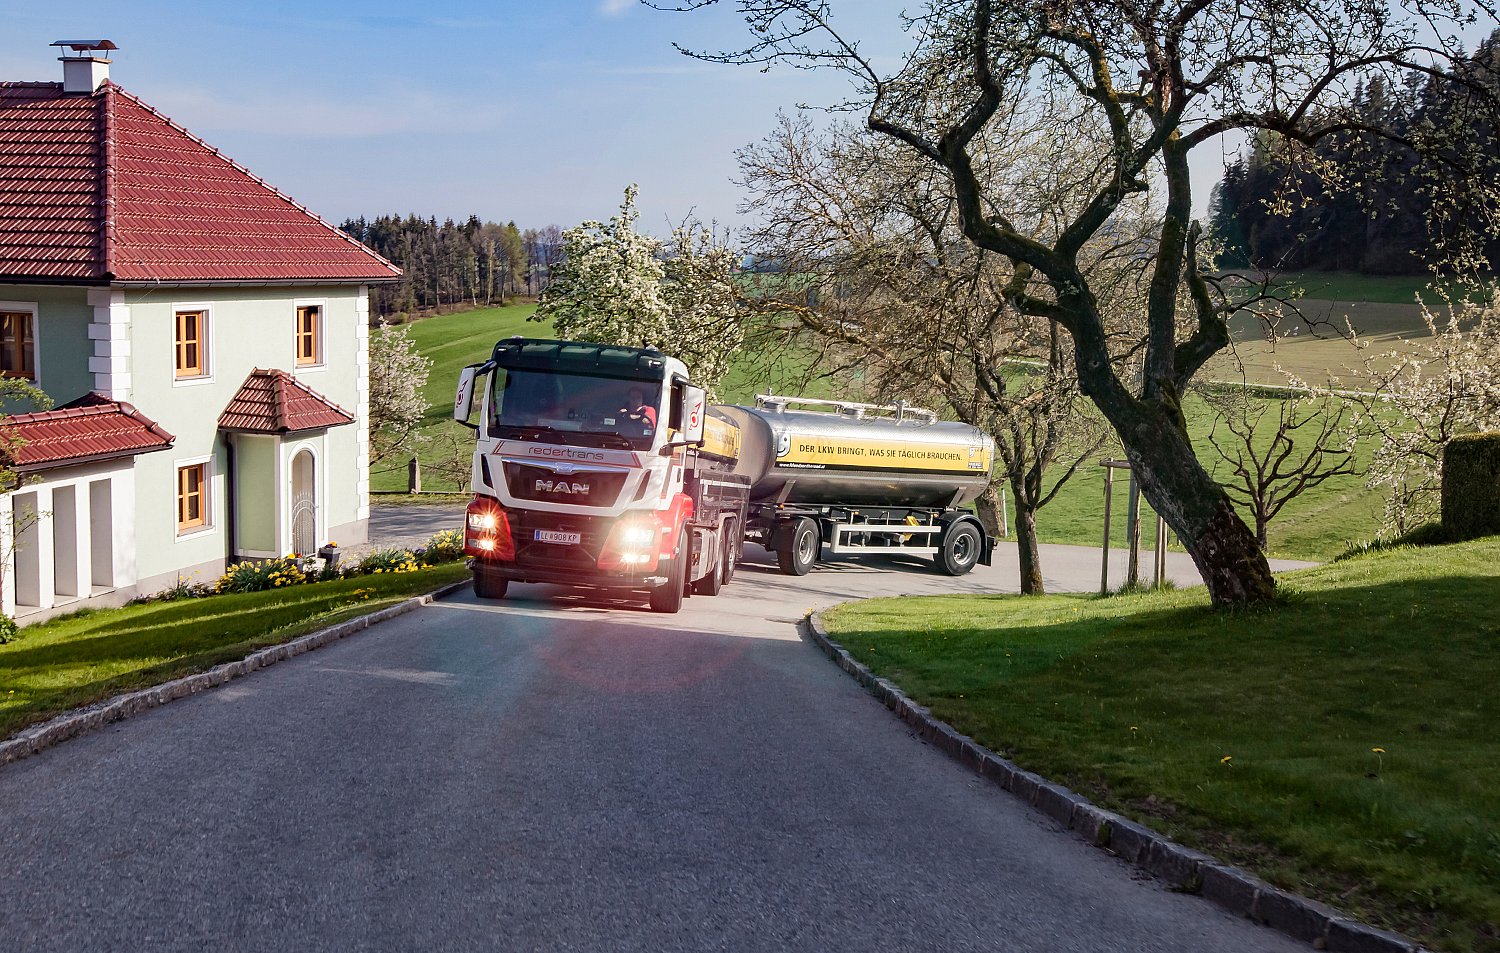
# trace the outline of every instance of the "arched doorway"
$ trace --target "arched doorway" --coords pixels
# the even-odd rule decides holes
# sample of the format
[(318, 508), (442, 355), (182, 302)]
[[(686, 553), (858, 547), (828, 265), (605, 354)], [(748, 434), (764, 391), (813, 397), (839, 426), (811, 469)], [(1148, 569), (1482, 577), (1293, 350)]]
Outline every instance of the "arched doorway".
[(312, 451), (304, 448), (295, 454), (292, 461), (291, 526), (292, 550), (300, 555), (305, 556), (315, 553), (317, 548), (315, 460)]

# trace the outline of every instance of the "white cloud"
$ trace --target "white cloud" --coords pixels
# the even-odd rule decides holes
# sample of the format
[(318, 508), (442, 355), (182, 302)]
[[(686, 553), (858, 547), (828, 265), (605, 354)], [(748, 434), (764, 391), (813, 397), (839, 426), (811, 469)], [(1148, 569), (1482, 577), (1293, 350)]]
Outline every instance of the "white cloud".
[(355, 139), (456, 128), (474, 132), (498, 127), (507, 109), (492, 104), (479, 107), (455, 97), (442, 97), (420, 91), (402, 91), (392, 94), (369, 93), (340, 100), (299, 90), (296, 94), (264, 88), (259, 95), (220, 95), (200, 89), (153, 90), (150, 103), (180, 125), (212, 141), (213, 130), (322, 139)]
[(599, 12), (607, 16), (619, 16), (635, 5), (636, 0), (602, 0), (599, 7)]

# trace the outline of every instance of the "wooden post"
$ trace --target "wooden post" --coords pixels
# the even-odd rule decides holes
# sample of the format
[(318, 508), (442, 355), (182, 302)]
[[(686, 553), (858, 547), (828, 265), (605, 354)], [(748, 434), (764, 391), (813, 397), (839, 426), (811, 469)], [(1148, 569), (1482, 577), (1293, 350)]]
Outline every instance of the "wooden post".
[(1100, 596), (1108, 595), (1109, 555), (1109, 547), (1111, 527), (1112, 501), (1112, 476), (1114, 467), (1110, 466), (1110, 461), (1101, 461), (1105, 469), (1104, 501), (1103, 541)]
[(1166, 567), (1165, 546), (1166, 538), (1165, 523), (1159, 513), (1156, 518), (1154, 548), (1154, 565), (1155, 587), (1159, 589), (1164, 585)]
[(408, 492), (412, 494), (420, 493), (422, 489), (421, 484), (421, 474), (420, 463), (417, 457), (413, 456), (409, 461), (408, 468)]
[(1140, 586), (1140, 490), (1132, 470), (1129, 485), (1127, 520), (1127, 535), (1129, 548), (1126, 585), (1130, 590)]

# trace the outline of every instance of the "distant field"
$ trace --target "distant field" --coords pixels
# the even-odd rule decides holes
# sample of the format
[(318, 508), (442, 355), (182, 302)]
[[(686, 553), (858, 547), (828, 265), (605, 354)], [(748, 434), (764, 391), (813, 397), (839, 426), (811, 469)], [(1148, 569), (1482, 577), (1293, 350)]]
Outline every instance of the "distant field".
[[(1366, 381), (1364, 358), (1371, 355), (1380, 366), (1388, 363), (1379, 356), (1428, 337), (1417, 297), (1438, 309), (1442, 304), (1433, 284), (1422, 277), (1365, 276), (1343, 272), (1283, 274), (1278, 282), (1282, 288), (1298, 292), (1302, 296), (1282, 307), (1274, 344), (1267, 340), (1267, 330), (1256, 317), (1242, 313), (1231, 320), (1232, 351), (1218, 356), (1206, 369), (1210, 378), (1268, 385), (1285, 384), (1287, 371), (1312, 384), (1322, 384), (1337, 377), (1345, 387), (1359, 389)], [(1358, 351), (1347, 337), (1350, 325), (1366, 351)]]

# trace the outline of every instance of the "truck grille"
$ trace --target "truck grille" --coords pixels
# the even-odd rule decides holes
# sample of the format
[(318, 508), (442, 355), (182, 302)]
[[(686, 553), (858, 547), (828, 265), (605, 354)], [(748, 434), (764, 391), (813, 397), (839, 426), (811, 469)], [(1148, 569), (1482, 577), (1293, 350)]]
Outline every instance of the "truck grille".
[[(545, 567), (575, 567), (583, 569), (595, 569), (612, 521), (600, 521), (595, 517), (513, 510), (508, 512), (518, 564)], [(537, 542), (534, 536), (536, 529), (580, 533), (581, 542), (574, 545)]]
[(618, 498), (626, 478), (627, 470), (575, 470), (571, 472), (560, 472), (551, 468), (508, 461), (503, 466), (508, 489), (512, 498), (557, 503), (573, 503), (604, 507), (612, 506)]

